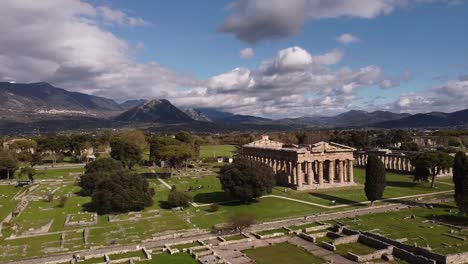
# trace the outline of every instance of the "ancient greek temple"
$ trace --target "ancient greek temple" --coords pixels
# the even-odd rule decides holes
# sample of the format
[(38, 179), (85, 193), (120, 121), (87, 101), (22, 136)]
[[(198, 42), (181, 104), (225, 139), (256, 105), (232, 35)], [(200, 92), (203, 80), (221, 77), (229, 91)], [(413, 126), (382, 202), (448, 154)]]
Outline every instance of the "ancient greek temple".
[(272, 167), (276, 175), (277, 183), (283, 185), (292, 187), (299, 190), (307, 190), (314, 189), (338, 187), (354, 185), (353, 164), (353, 153), (357, 149), (335, 143), (329, 142), (320, 142), (310, 145), (300, 145), (286, 144), (279, 142), (270, 140), (265, 134), (261, 140), (255, 141), (242, 146), (242, 156), (246, 158), (264, 163)]
[[(381, 160), (385, 167), (386, 171), (392, 171), (410, 174), (414, 172), (414, 167), (411, 163), (409, 157), (402, 153), (397, 154), (391, 153), (387, 153), (371, 152), (374, 154)], [(367, 160), (369, 153), (364, 151), (356, 152), (356, 165), (360, 167), (365, 167), (367, 163)], [(451, 167), (450, 169), (442, 170), (438, 176), (453, 176), (453, 170)]]

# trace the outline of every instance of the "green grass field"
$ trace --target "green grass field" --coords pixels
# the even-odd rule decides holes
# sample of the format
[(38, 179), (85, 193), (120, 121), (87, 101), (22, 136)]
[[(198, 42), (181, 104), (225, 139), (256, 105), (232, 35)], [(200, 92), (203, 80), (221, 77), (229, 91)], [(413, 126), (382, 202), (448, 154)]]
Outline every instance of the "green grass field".
[(378, 249), (373, 248), (361, 243), (357, 242), (356, 243), (352, 243), (344, 244), (336, 246), (337, 250), (335, 252), (343, 256), (346, 256), (348, 252), (350, 252), (359, 255), (366, 255), (374, 252)]
[(232, 157), (235, 150), (235, 146), (233, 145), (202, 145), (200, 148), (200, 157), (203, 158), (214, 158), (219, 156), (224, 157)]
[(169, 264), (197, 264), (198, 262), (188, 254), (186, 253), (180, 253), (172, 255), (171, 255), (167, 253), (162, 253), (160, 254), (153, 254), (152, 256), (152, 260), (147, 260), (139, 262), (136, 263), (141, 264), (162, 264), (160, 263)]
[[(359, 185), (352, 187), (348, 187), (336, 189), (329, 189), (317, 190), (308, 192), (304, 191), (296, 191), (292, 189), (286, 188), (287, 192), (284, 192), (285, 188), (283, 187), (275, 187), (273, 193), (279, 195), (293, 198), (311, 202), (324, 205), (331, 205), (333, 200), (335, 200), (337, 205), (344, 204), (349, 204), (367, 201), (364, 190), (365, 176), (365, 169), (356, 168), (354, 169), (355, 181)], [(404, 175), (392, 173), (387, 173), (387, 185), (385, 189), (384, 198), (391, 198), (414, 195), (453, 190), (453, 186), (448, 183), (446, 178), (438, 183), (437, 188), (431, 188), (429, 183), (421, 183), (413, 182), (413, 177), (409, 175)]]
[[(396, 212), (389, 212), (362, 216), (356, 219), (340, 219), (340, 222), (345, 224), (354, 229), (368, 231), (373, 230), (394, 239), (408, 238), (405, 243), (412, 245), (416, 244), (424, 247), (428, 244), (434, 252), (442, 254), (460, 253), (466, 251), (468, 247), (468, 242), (448, 236), (451, 232), (455, 235), (462, 237), (468, 237), (468, 231), (459, 232), (449, 227), (429, 222), (427, 220), (437, 217), (442, 217), (450, 219), (454, 221), (458, 224), (464, 223), (468, 228), (468, 217), (457, 216), (457, 210), (451, 205), (438, 205), (433, 209), (415, 208), (407, 209)], [(448, 213), (451, 209), (452, 213)], [(414, 219), (410, 218), (414, 215)]]
[(291, 244), (287, 243), (282, 243), (271, 246), (253, 249), (245, 250), (244, 252), (249, 258), (253, 260), (258, 264), (281, 264), (285, 263), (292, 264), (317, 264), (326, 263), (326, 261), (319, 257), (313, 255), (309, 253), (303, 249)]

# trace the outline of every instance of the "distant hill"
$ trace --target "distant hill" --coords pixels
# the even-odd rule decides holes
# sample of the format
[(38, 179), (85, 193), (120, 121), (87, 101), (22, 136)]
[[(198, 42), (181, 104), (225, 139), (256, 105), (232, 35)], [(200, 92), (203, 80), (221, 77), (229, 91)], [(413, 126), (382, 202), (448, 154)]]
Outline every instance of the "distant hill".
[(199, 112), (203, 114), (203, 115), (207, 117), (211, 120), (215, 122), (217, 122), (219, 121), (233, 116), (234, 114), (227, 112), (220, 111), (216, 109), (210, 108), (195, 108), (194, 110)]
[(339, 114), (335, 116), (318, 116), (282, 119), (277, 121), (282, 124), (303, 126), (304, 127), (319, 127), (324, 128), (347, 127), (358, 127), (367, 126), (376, 123), (404, 118), (410, 116), (410, 114), (402, 113), (394, 113), (386, 111), (378, 111), (370, 112), (358, 110), (352, 110), (347, 112)]
[(147, 101), (143, 99), (139, 99), (137, 100), (128, 100), (120, 104), (120, 107), (124, 110), (128, 110), (137, 106), (143, 105), (143, 104)]
[(259, 124), (268, 122), (273, 121), (270, 119), (253, 116), (245, 115), (233, 115), (228, 117), (218, 120), (219, 123), (230, 124)]
[(0, 82), (0, 110), (15, 111), (20, 111), (37, 112), (41, 110), (45, 111), (50, 110), (87, 111), (97, 112), (106, 111), (122, 111), (121, 106), (111, 99), (75, 92), (71, 92), (60, 88), (55, 87), (47, 83), (35, 83), (21, 84), (4, 82)]
[(185, 113), (173, 105), (167, 100), (162, 99), (160, 100), (152, 100), (145, 103), (143, 105), (137, 106), (119, 115), (114, 119), (117, 121), (131, 122), (150, 123), (172, 123), (189, 122), (194, 120)]
[(189, 109), (185, 109), (184, 112), (185, 113), (193, 119), (193, 120), (207, 122), (212, 122), (212, 120), (203, 113), (200, 111), (196, 109), (192, 108), (187, 108)]
[(434, 127), (468, 127), (468, 109), (464, 110), (458, 111), (452, 113), (434, 112), (427, 113), (421, 114), (417, 114), (400, 119), (396, 120), (389, 121), (377, 123), (372, 126), (384, 128), (411, 128)]

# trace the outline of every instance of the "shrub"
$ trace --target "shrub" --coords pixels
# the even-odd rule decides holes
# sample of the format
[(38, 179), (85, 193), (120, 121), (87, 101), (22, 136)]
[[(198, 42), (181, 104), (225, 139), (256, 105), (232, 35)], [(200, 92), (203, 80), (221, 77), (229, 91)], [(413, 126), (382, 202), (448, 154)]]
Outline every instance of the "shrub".
[(210, 211), (213, 212), (217, 212), (219, 209), (219, 204), (215, 203), (214, 203), (210, 205)]
[(189, 195), (183, 192), (178, 191), (175, 187), (173, 187), (168, 196), (168, 201), (167, 201), (170, 207), (183, 207), (185, 208), (189, 206), (191, 201), (192, 201), (192, 197)]
[(68, 197), (66, 196), (61, 196), (59, 202), (59, 207), (64, 208), (68, 200)]

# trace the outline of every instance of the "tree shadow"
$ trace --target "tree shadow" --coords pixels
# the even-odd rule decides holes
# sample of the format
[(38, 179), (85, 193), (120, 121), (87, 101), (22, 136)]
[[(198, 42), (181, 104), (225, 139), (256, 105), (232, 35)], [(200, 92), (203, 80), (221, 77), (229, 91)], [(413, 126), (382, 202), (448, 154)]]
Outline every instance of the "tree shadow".
[(228, 201), (233, 199), (230, 195), (224, 192), (211, 192), (209, 193), (200, 193), (196, 194), (193, 196), (194, 202), (199, 203), (216, 203)]
[(170, 209), (172, 208), (168, 202), (169, 201), (158, 201), (159, 205), (160, 208), (165, 209)]
[[(345, 198), (339, 197), (338, 197), (324, 193), (317, 193), (311, 192), (313, 193), (308, 193), (312, 196), (326, 200), (330, 201), (330, 204), (332, 204), (333, 199), (336, 203), (337, 204), (350, 204), (361, 203), (358, 201), (350, 200)], [(357, 206), (367, 206), (364, 204), (360, 204)]]
[(410, 188), (415, 187), (419, 185), (419, 182), (410, 182), (392, 181), (387, 181), (386, 186), (395, 187), (406, 188)]
[(432, 215), (428, 215), (424, 217), (427, 219), (446, 224), (453, 225), (461, 227), (466, 228), (468, 227), (468, 216), (456, 215), (440, 215), (436, 216)]

